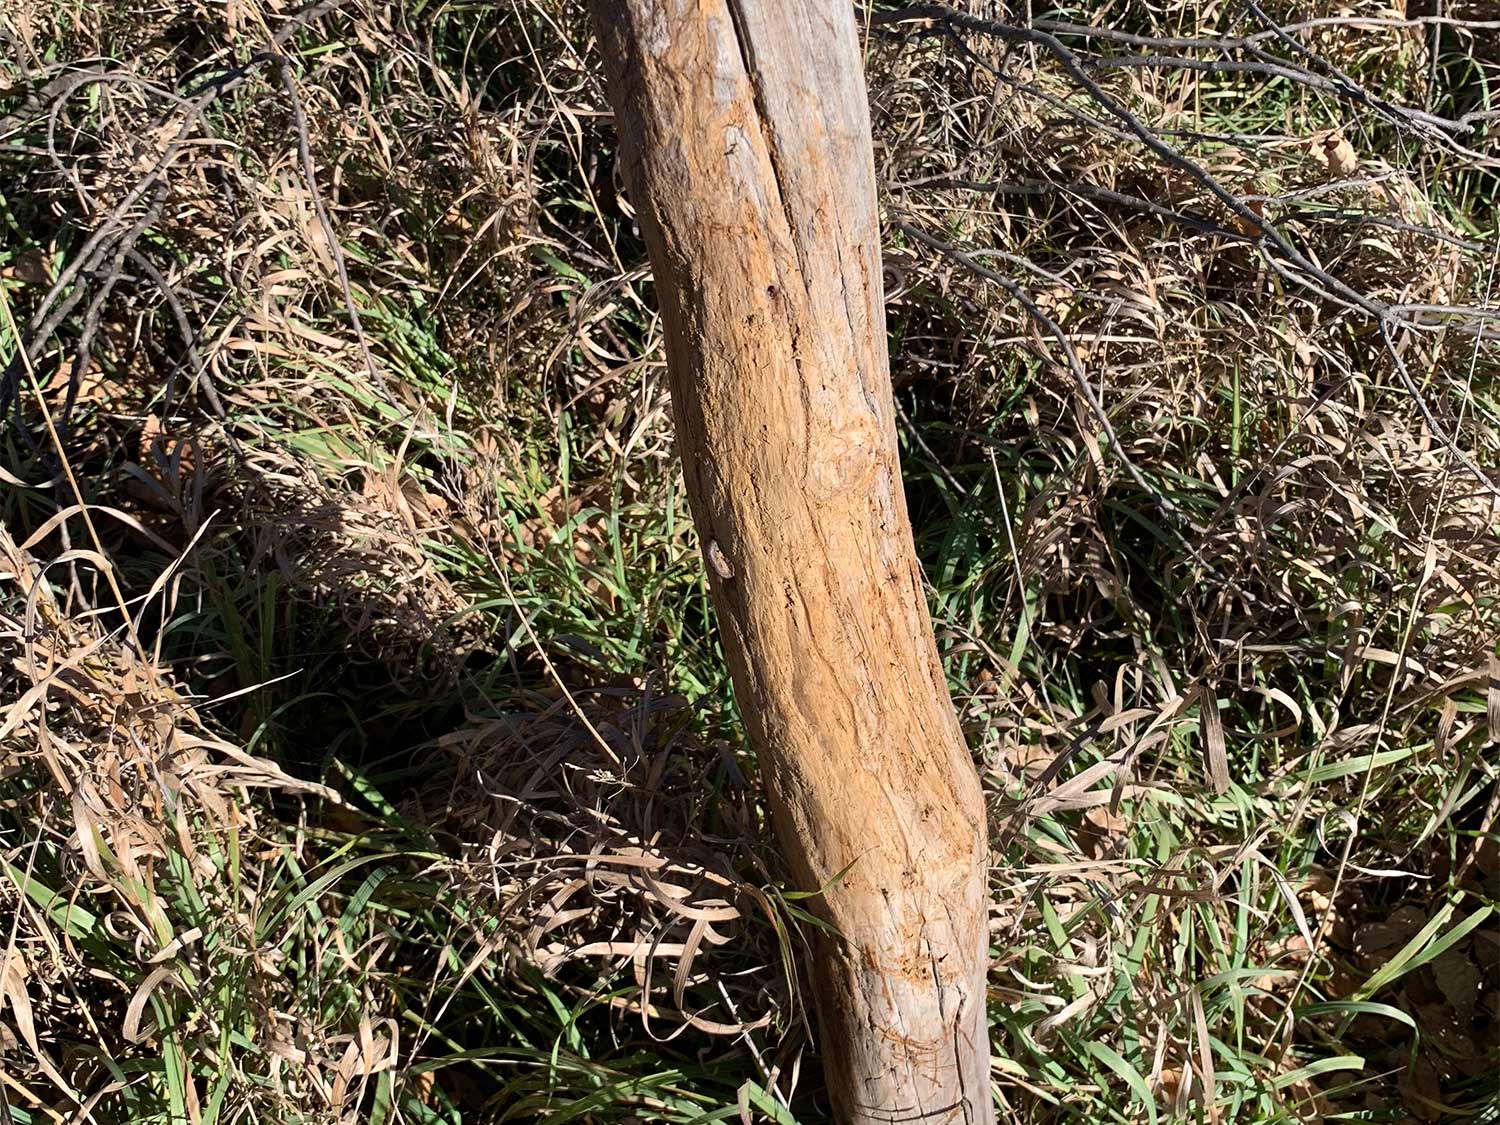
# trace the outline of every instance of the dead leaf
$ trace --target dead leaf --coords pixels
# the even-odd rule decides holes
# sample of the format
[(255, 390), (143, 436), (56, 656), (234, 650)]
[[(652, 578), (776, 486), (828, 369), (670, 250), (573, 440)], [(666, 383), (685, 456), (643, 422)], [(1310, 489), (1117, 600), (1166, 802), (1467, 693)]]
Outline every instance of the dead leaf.
[(1161, 1105), (1170, 1113), (1175, 1113), (1186, 1105), (1185, 1092), (1183, 1085), (1183, 1070), (1173, 1067), (1162, 1068), (1158, 1082)]
[(1330, 180), (1351, 176), (1358, 168), (1358, 157), (1352, 145), (1339, 129), (1314, 134), (1308, 141), (1308, 152), (1311, 163)]
[(1458, 1013), (1446, 1003), (1434, 1003), (1417, 1006), (1414, 1012), (1425, 1042), (1442, 1060), (1445, 1067), (1459, 1065), (1461, 1061), (1477, 1062), (1484, 1052), (1471, 1033), (1471, 1024), (1457, 1020)]
[(1383, 921), (1368, 923), (1357, 928), (1354, 935), (1354, 948), (1356, 952), (1373, 961), (1372, 968), (1382, 964), (1426, 924), (1426, 915), (1419, 909), (1412, 906), (1403, 906), (1394, 911)]
[[(1239, 233), (1252, 238), (1258, 237), (1264, 233), (1263, 225), (1246, 218), (1238, 213), (1231, 217), (1231, 224)], [(1265, 201), (1260, 199), (1247, 199), (1243, 201), (1243, 206), (1261, 220), (1265, 218)]]
[(1486, 834), (1477, 839), (1474, 846), (1474, 863), (1485, 877), (1491, 879), (1500, 877), (1500, 839), (1492, 834)]
[(16, 1028), (22, 1038), (33, 1051), (39, 1050), (26, 979), (26, 966), (21, 954), (17, 952), (10, 955), (0, 967), (0, 999), (8, 1000), (14, 1017)]
[(430, 1107), (433, 1103), (433, 1097), (436, 1086), (436, 1074), (432, 1071), (420, 1071), (413, 1075), (407, 1088), (421, 1103)]
[(1459, 1022), (1465, 1025), (1471, 1022), (1481, 984), (1481, 972), (1466, 953), (1458, 949), (1448, 949), (1432, 963), (1432, 972), (1437, 984)]
[(141, 1021), (151, 996), (159, 985), (168, 980), (177, 981), (176, 975), (169, 966), (158, 966), (149, 973), (137, 988), (128, 1005), (122, 1026), (122, 1033), (127, 1040), (133, 1043), (139, 1043), (155, 1032), (155, 1026), (148, 1026), (144, 1031), (141, 1027)]
[(1309, 910), (1313, 913), (1321, 915), (1327, 912), (1332, 902), (1331, 896), (1336, 882), (1331, 873), (1319, 864), (1310, 864), (1299, 891), (1299, 898), (1305, 898)]
[(1487, 688), (1487, 723), (1490, 742), (1500, 743), (1500, 655), (1491, 654), (1489, 658), (1489, 672)]
[(1225, 740), (1216, 694), (1210, 685), (1204, 684), (1199, 688), (1200, 708), (1200, 735), (1202, 739), (1207, 771), (1214, 793), (1219, 794), (1226, 792), (1230, 783)]
[(1131, 824), (1128, 818), (1111, 812), (1107, 807), (1101, 805), (1084, 812), (1076, 837), (1082, 851), (1092, 859), (1101, 859), (1116, 852)]
[(1403, 1072), (1398, 1084), (1403, 1100), (1408, 1110), (1420, 1120), (1435, 1121), (1442, 1116), (1442, 1090), (1440, 1078), (1434, 1065), (1424, 1055), (1418, 1057), (1414, 1063)]
[(1473, 945), (1475, 957), (1491, 988), (1500, 992), (1500, 931), (1482, 929), (1475, 932), (1473, 936)]
[(49, 257), (41, 247), (33, 247), (17, 256), (0, 271), (0, 278), (18, 280), (31, 285), (47, 285), (52, 282)]

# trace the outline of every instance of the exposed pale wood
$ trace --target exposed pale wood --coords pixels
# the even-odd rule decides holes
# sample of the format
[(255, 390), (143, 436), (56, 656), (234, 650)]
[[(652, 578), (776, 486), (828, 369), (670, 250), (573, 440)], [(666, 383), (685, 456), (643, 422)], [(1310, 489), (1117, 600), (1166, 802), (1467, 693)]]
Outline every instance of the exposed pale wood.
[(830, 886), (816, 906), (846, 940), (824, 942), (813, 976), (828, 1081), (841, 1121), (991, 1121), (984, 984), (986, 952), (984, 811), (978, 782), (948, 698), (927, 615), (902, 489), (887, 361), (874, 170), (857, 29), (847, 0), (593, 0), (620, 131), (627, 181), (651, 255), (664, 322), (678, 441), (740, 709), (761, 762), (778, 838), (803, 889)]

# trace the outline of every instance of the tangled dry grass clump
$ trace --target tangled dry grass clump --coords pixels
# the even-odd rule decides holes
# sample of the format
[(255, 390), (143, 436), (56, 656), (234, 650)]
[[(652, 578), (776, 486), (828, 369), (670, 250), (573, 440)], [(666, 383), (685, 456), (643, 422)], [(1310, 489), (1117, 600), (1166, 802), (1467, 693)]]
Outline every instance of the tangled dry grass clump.
[[(819, 1119), (825, 1111), (797, 988), (808, 916), (766, 844), (755, 769), (740, 741), (671, 445), (659, 325), (579, 4), (151, 3), (77, 8), (20, 2), (0, 13), (0, 503), (0, 920), (0, 1106), (15, 1120)], [(1224, 1121), (1471, 1119), (1495, 1099), (1500, 712), (1500, 437), (1493, 5), (1407, 6), (1139, 5), (1003, 14), (988, 5), (861, 8), (885, 209), (888, 310), (910, 502), (951, 687), (986, 782), (992, 811), (994, 1095), (1014, 1120), (1132, 1119), (1176, 1112)]]
[[(277, 977), (260, 884), (261, 850), (285, 837), (278, 827), (266, 830), (267, 805), (252, 793), (338, 796), (321, 784), (300, 780), (215, 733), (164, 669), (142, 652), (137, 638), (90, 615), (64, 613), (48, 573), (67, 564), (67, 557), (44, 566), (6, 533), (0, 533), (4, 588), (0, 633), (6, 664), (3, 674), (7, 827), (29, 829), (6, 850), (0, 898), (8, 921), (2, 978), (8, 1007), (5, 1050), (26, 1052), (27, 1063), (16, 1073), (7, 1066), (7, 1105), (29, 1115), (61, 1095), (84, 1115), (121, 1098), (132, 1082), (109, 1061), (130, 1057), (133, 1045), (166, 1039), (168, 1051), (179, 1051), (182, 1021), (201, 1023), (199, 1034), (214, 1038), (230, 1033), (235, 1013), (200, 1005), (201, 993), (229, 961), (244, 961), (269, 984)], [(272, 1057), (290, 1035), (269, 1003), (257, 1013)], [(199, 1113), (196, 1088), (183, 1083), (174, 1093)], [(38, 1081), (53, 1097), (37, 1095)]]
[[(535, 700), (534, 709), (473, 724), (439, 740), (438, 747), (455, 761), (440, 786), (415, 794), (410, 815), (463, 842), (452, 870), (465, 898), (492, 917), (511, 945), (506, 951), (577, 992), (598, 988), (597, 965), (628, 965), (633, 989), (607, 997), (610, 1006), (639, 1015), (643, 1028), (670, 1040), (688, 1031), (737, 1036), (767, 1027), (795, 998), (774, 975), (779, 965), (795, 983), (799, 961), (783, 961), (777, 935), (791, 942), (786, 923), (797, 913), (776, 891), (765, 855), (758, 854), (758, 811), (743, 780), (711, 800), (723, 754), (693, 742), (694, 715), (681, 697), (654, 695), (650, 685), (590, 690), (575, 713), (563, 697)], [(572, 961), (595, 967), (582, 991), (561, 971)], [(764, 926), (746, 929), (748, 914), (758, 914)]]

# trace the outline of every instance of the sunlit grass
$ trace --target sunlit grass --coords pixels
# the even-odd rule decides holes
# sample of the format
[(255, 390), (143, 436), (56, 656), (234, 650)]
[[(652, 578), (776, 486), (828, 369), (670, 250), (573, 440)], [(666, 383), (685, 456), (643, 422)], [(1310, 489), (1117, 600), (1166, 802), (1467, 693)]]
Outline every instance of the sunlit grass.
[[(184, 395), (163, 410), (164, 373), (188, 380), (168, 313), (146, 287), (112, 308), (67, 454), (96, 503), (126, 510), (151, 535), (102, 519), (109, 558), (66, 557), (51, 489), (5, 485), (0, 617), (7, 709), (0, 772), (0, 896), (7, 924), (4, 1103), (18, 1125), (74, 1119), (149, 1121), (825, 1120), (815, 1040), (797, 1003), (808, 915), (785, 887), (739, 728), (671, 439), (657, 319), (640, 243), (615, 194), (608, 123), (577, 8), (532, 3), (344, 12), (292, 41), (323, 181), (378, 380), (363, 359), (309, 207), (274, 80), (213, 107), (222, 144), (179, 181), (150, 252), (180, 282), (227, 417)], [(1078, 179), (1139, 191), (1128, 152), (981, 90), (939, 42), (871, 46), (876, 133), (891, 206), (970, 248), (992, 246), (1046, 267), (1023, 275), (1081, 344), (1127, 452), (1183, 516), (1173, 518), (1127, 482), (1068, 380), (1006, 296), (891, 236), (889, 319), (907, 492), (948, 682), (989, 794), (994, 846), (991, 1001), (995, 1096), (1009, 1120), (1486, 1120), (1495, 1103), (1497, 711), (1495, 521), (1419, 419), (1362, 327), (1287, 286), (1249, 255), (1102, 208), (917, 193), (907, 182), (983, 151), (985, 176)], [(1132, 94), (1141, 113), (1171, 104), (1176, 127), (1265, 140), (1197, 143), (1192, 152), (1269, 195), (1299, 182), (1298, 140), (1335, 125), (1454, 238), (1495, 240), (1494, 172), (1449, 164), (1303, 90), (1184, 74)], [(129, 3), (114, 9), (28, 7), (39, 60), (129, 59), (165, 82), (258, 42), (278, 11), (162, 13)], [(79, 243), (88, 208), (51, 171), (34, 114), (0, 148), (0, 286), (23, 318)], [(1391, 231), (1307, 222), (1296, 235), (1342, 276), (1395, 296), (1452, 281), (1451, 302), (1486, 303), (1486, 252), (1397, 242)], [(1446, 33), (1433, 88), (1417, 44), (1345, 31), (1319, 45), (1384, 96), (1459, 114), (1490, 106), (1495, 62)], [(1497, 354), (1455, 334), (1415, 356), (1423, 386), (1476, 461), (1497, 465)], [(70, 160), (95, 177), (146, 127), (139, 106), (96, 93), (69, 102)], [(660, 888), (608, 865), (622, 855), (721, 920), (723, 945), (658, 960), (639, 945), (683, 943)], [(106, 569), (122, 580), (151, 659), (132, 658), (102, 589)], [(1111, 26), (1188, 35), (1198, 13), (1127, 6)], [(0, 467), (33, 483), (53, 470), (10, 426)], [(21, 112), (22, 78), (4, 61), (0, 112)], [(141, 419), (164, 412), (162, 441), (148, 449)], [(300, 793), (267, 762), (324, 790)]]

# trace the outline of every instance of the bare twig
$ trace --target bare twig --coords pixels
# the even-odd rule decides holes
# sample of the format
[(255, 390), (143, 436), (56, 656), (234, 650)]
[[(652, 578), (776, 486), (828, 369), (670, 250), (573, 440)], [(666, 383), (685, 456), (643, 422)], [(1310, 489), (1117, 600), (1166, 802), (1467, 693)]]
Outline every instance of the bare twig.
[[(1034, 27), (1020, 27), (982, 18), (941, 5), (929, 4), (876, 14), (873, 21), (879, 25), (920, 21), (936, 27), (963, 48), (962, 33), (982, 34), (1008, 44), (1026, 44), (1043, 48), (1096, 105), (1120, 122), (1130, 134), (1168, 166), (1196, 182), (1243, 223), (1245, 229), (1257, 232), (1253, 243), (1284, 278), (1318, 296), (1375, 319), (1401, 382), (1434, 432), (1486, 489), (1500, 496), (1500, 489), (1457, 445), (1435, 418), (1400, 356), (1391, 331), (1430, 328), (1359, 291), (1307, 258), (1269, 218), (1264, 217), (1202, 166), (1162, 140), (1161, 136), (1101, 87), (1088, 73), (1088, 64), (1052, 34)], [(1459, 324), (1447, 326), (1458, 330), (1486, 334), (1482, 326)], [(1000, 69), (968, 53), (998, 77)]]

